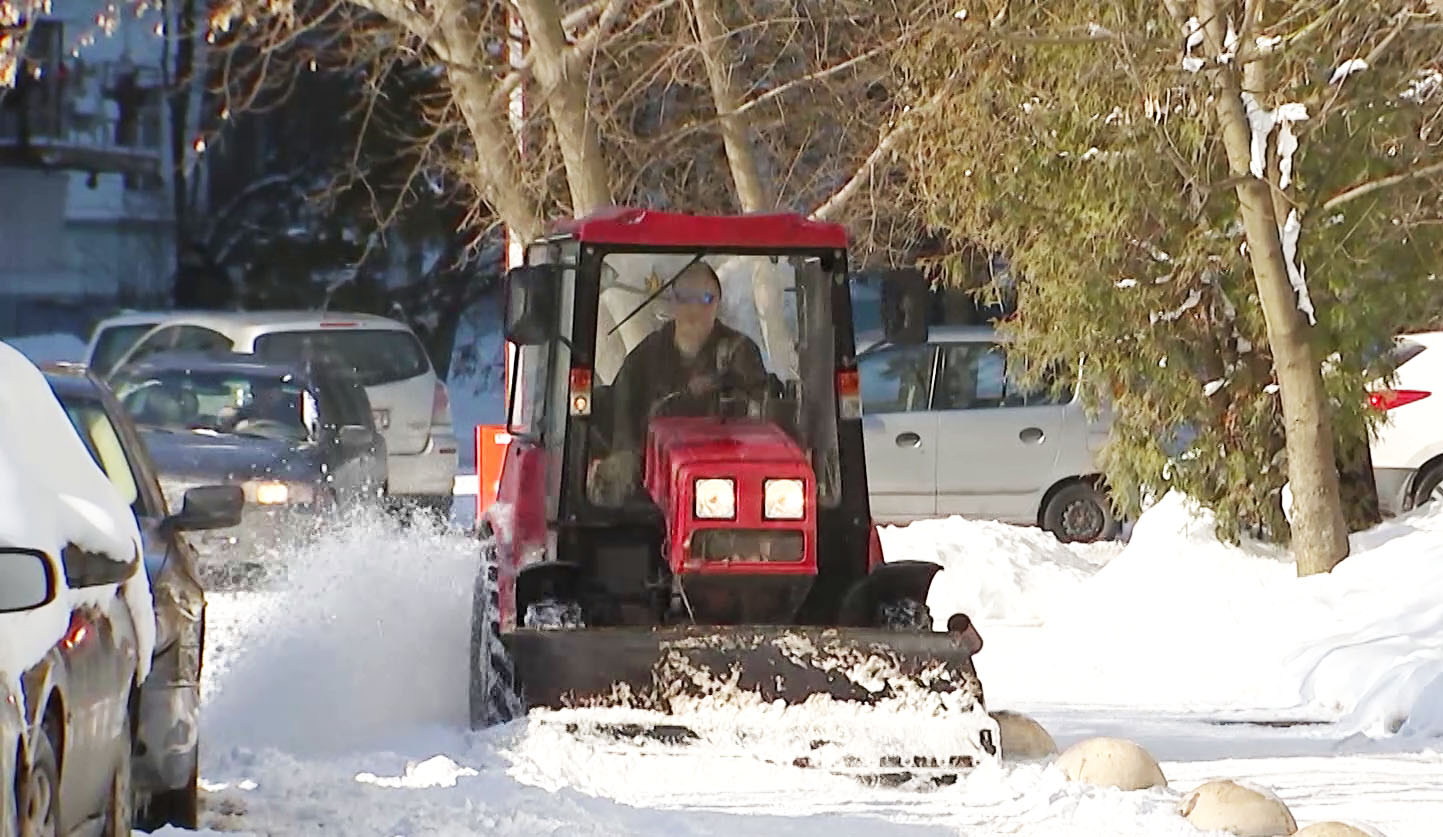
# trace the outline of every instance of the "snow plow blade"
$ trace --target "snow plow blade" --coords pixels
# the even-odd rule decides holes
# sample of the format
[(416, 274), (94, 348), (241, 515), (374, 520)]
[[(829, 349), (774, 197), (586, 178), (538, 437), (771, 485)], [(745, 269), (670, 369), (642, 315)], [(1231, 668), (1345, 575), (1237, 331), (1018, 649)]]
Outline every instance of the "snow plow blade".
[[(528, 708), (558, 710), (569, 734), (651, 742), (672, 746), (744, 745), (757, 757), (770, 762), (831, 771), (869, 782), (952, 781), (960, 770), (997, 755), (995, 723), (986, 713), (967, 638), (962, 634), (831, 627), (684, 626), (659, 628), (609, 628), (570, 630), (519, 630), (503, 637), (515, 666), (516, 680)], [(611, 707), (642, 711), (610, 718), (585, 711)], [(849, 707), (834, 713), (815, 700), (822, 694)]]
[(871, 703), (917, 688), (934, 693), (962, 692), (980, 705), (983, 698), (967, 642), (956, 634), (860, 628), (779, 626), (746, 627), (680, 626), (656, 628), (603, 628), (572, 630), (518, 630), (504, 636), (527, 707), (609, 706), (618, 696), (629, 696), (635, 704), (661, 709), (674, 696), (703, 696), (721, 688), (754, 693), (765, 701), (803, 702), (815, 694), (826, 694), (837, 700)]

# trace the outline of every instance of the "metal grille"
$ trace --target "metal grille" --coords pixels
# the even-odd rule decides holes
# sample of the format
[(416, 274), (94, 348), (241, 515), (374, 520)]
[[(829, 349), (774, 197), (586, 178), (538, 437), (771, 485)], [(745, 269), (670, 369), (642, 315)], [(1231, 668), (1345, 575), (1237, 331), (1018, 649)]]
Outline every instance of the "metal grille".
[(718, 529), (697, 530), (691, 537), (690, 549), (691, 557), (710, 562), (750, 562), (789, 563), (802, 561), (804, 553), (804, 536), (801, 531), (777, 529)]

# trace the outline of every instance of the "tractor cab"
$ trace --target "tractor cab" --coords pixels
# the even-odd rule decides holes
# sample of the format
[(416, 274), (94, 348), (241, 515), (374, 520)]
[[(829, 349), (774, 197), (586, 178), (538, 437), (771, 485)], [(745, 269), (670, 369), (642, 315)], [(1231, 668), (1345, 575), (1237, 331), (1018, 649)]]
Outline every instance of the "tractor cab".
[[(479, 574), (472, 640), (472, 716), (478, 726), (507, 716), (506, 703), (518, 694), (526, 705), (559, 705), (580, 695), (603, 695), (622, 682), (641, 692), (660, 683), (659, 661), (711, 649), (715, 662), (765, 692), (799, 699), (814, 691), (867, 693), (841, 676), (797, 665), (797, 645), (888, 656), (902, 674), (926, 671), (961, 690), (977, 686), (970, 659), (982, 642), (964, 615), (936, 633), (925, 605), (935, 563), (884, 560), (870, 517), (844, 228), (791, 214), (709, 217), (622, 208), (561, 224), (527, 248), (524, 263), (506, 276), (505, 337), (515, 348), (508, 398), (510, 441), (494, 505), (482, 516), (484, 570)], [(927, 287), (919, 282), (884, 287), (883, 328), (892, 342), (924, 342)]]

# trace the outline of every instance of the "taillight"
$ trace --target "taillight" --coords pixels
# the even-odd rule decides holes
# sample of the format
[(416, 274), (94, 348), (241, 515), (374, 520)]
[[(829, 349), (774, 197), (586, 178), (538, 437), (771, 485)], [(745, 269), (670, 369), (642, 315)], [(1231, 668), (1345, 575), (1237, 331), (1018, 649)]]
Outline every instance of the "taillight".
[(431, 419), (431, 424), (444, 426), (452, 424), (448, 391), (444, 384), (438, 380), (435, 384), (433, 395), (433, 405)]
[(1368, 402), (1370, 407), (1376, 410), (1385, 411), (1418, 401), (1429, 396), (1431, 392), (1425, 391), (1404, 389), (1400, 390), (1389, 390), (1371, 391), (1368, 396)]
[(572, 368), (569, 374), (569, 410), (571, 416), (589, 416), (591, 411), (592, 379), (592, 371), (588, 368)]
[(838, 370), (837, 375), (837, 384), (840, 418), (845, 419), (857, 419), (861, 417), (862, 411), (858, 371), (853, 370)]

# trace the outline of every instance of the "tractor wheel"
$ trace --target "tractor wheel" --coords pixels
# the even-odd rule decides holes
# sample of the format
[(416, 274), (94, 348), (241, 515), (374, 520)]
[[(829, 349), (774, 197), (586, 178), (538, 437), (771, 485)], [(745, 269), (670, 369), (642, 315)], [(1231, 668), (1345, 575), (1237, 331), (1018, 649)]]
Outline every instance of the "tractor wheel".
[(1051, 532), (1062, 542), (1092, 542), (1114, 538), (1120, 529), (1120, 525), (1106, 496), (1091, 483), (1079, 481), (1065, 486), (1054, 493), (1048, 500), (1042, 511), (1042, 528)]
[(932, 631), (933, 620), (929, 609), (925, 602), (910, 598), (903, 598), (881, 603), (878, 607), (876, 622), (878, 627), (893, 630)]
[(483, 567), (476, 586), (473, 602), (470, 657), (469, 708), (471, 729), (480, 729), (512, 720), (521, 713), (520, 702), (516, 694), (513, 665), (500, 639), (499, 600), (494, 547), (486, 544), (483, 548)]

